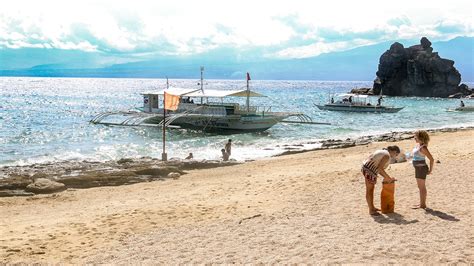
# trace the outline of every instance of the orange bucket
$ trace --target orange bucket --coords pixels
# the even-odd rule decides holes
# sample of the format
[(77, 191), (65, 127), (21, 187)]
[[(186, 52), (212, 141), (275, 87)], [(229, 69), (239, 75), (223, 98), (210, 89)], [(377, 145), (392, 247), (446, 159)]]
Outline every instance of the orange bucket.
[(395, 183), (383, 183), (383, 186), (381, 194), (381, 212), (385, 214), (394, 212), (395, 201), (394, 198), (395, 187)]

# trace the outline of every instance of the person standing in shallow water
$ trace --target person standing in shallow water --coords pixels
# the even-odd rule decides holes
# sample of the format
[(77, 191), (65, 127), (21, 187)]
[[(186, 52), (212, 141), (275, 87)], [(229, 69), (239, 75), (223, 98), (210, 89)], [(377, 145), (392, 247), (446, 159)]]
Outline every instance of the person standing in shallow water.
[[(427, 190), (426, 187), (426, 179), (427, 175), (430, 175), (433, 169), (434, 161), (433, 157), (428, 149), (428, 144), (430, 140), (429, 136), (427, 132), (423, 130), (419, 130), (414, 133), (414, 137), (416, 144), (413, 150), (413, 156), (412, 163), (415, 169), (415, 176), (420, 195), (420, 201), (419, 205), (415, 206), (414, 209), (421, 208), (425, 209), (426, 207)], [(424, 157), (428, 157), (430, 163), (429, 168)]]
[(232, 139), (229, 139), (227, 143), (225, 145), (225, 150), (230, 157), (231, 154), (231, 149), (232, 143)]
[(378, 211), (381, 211), (374, 206), (374, 189), (377, 182), (377, 177), (379, 174), (384, 177), (383, 182), (388, 183), (396, 181), (396, 179), (390, 177), (385, 171), (389, 164), (391, 158), (396, 158), (400, 152), (399, 146), (389, 146), (385, 149), (376, 151), (366, 159), (363, 163), (361, 171), (365, 179), (366, 189), (366, 199), (369, 209), (369, 215), (379, 215)]
[(223, 161), (228, 161), (229, 159), (229, 155), (226, 151), (225, 149), (221, 149), (222, 157)]

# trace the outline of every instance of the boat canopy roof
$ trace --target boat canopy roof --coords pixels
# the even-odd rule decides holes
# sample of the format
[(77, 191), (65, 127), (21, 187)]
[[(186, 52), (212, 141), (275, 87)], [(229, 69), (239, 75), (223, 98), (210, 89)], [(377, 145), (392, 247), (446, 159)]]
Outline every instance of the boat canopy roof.
[(343, 97), (347, 98), (353, 96), (351, 97), (364, 98), (368, 98), (368, 95), (354, 94), (349, 93), (345, 93), (344, 94), (340, 94), (336, 95), (339, 97)]
[(190, 97), (212, 97), (216, 98), (231, 97), (247, 97), (247, 93), (249, 97), (266, 97), (266, 96), (256, 92), (252, 91), (247, 91), (246, 89), (238, 90), (219, 90), (205, 89), (202, 92), (201, 89), (192, 89), (178, 88), (170, 87), (170, 88), (158, 91), (143, 92), (142, 95), (162, 95), (165, 93), (179, 96)]

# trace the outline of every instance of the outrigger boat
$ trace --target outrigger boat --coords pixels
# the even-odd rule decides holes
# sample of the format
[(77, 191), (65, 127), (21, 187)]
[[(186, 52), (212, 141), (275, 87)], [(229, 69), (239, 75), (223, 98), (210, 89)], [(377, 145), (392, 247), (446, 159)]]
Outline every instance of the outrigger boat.
[(450, 108), (446, 109), (446, 111), (455, 112), (474, 112), (474, 106), (459, 106), (461, 107), (452, 108), (454, 109)]
[[(139, 108), (139, 112), (111, 113), (98, 114), (91, 122), (113, 125), (129, 125), (162, 126), (173, 127), (193, 129), (222, 133), (240, 133), (265, 131), (278, 123), (327, 124), (313, 122), (309, 116), (299, 112), (273, 112), (271, 106), (250, 106), (250, 98), (266, 96), (249, 89), (250, 76), (247, 72), (247, 88), (239, 90), (212, 90), (203, 88), (203, 68), (201, 68), (201, 80), (199, 89), (174, 88), (169, 86), (167, 81), (167, 88), (163, 90), (143, 92), (143, 107)], [(129, 117), (119, 123), (108, 123), (103, 120), (114, 114), (122, 114)], [(241, 105), (227, 100), (237, 97), (246, 98), (246, 105)], [(175, 101), (174, 108), (166, 108), (166, 101)], [(298, 121), (285, 121), (292, 116)]]
[(173, 88), (169, 88), (158, 92), (146, 92), (142, 93), (144, 97), (144, 105), (141, 109), (143, 112), (157, 115), (144, 121), (146, 123), (162, 123), (163, 114), (163, 108), (160, 104), (163, 97), (180, 96), (180, 102), (176, 110), (173, 111), (169, 110), (164, 122), (168, 125), (178, 126), (182, 128), (196, 129), (200, 130), (209, 131), (250, 132), (264, 131), (287, 118), (292, 117), (296, 117), (303, 121), (311, 122), (311, 119), (302, 113), (280, 112), (272, 112), (271, 107), (259, 106), (242, 106), (238, 103), (224, 102), (224, 99), (232, 97), (265, 97), (257, 92), (246, 90), (210, 90), (206, 89), (205, 91), (191, 89)]
[(474, 110), (474, 106), (461, 106), (463, 107), (458, 107), (454, 109), (454, 111), (458, 111), (473, 112)]
[(474, 112), (474, 106), (465, 105), (464, 101), (461, 98), (460, 105), (458, 107), (454, 108), (448, 108), (447, 111), (456, 112)]
[(373, 105), (368, 99), (368, 95), (348, 94), (339, 95), (338, 100), (334, 101), (334, 99), (332, 96), (330, 102), (323, 105), (315, 105), (321, 110), (337, 111), (354, 112), (359, 112), (382, 113), (394, 113), (400, 111), (405, 107), (400, 107), (386, 106), (381, 104), (382, 99), (380, 96), (377, 104)]

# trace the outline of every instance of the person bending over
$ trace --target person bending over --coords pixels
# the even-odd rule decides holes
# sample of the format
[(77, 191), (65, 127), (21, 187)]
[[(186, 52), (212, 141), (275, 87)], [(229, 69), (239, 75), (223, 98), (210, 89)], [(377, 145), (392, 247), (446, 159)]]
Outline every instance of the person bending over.
[(390, 163), (390, 158), (395, 158), (400, 152), (399, 146), (389, 146), (382, 150), (377, 150), (366, 159), (363, 163), (361, 171), (365, 179), (366, 189), (366, 199), (369, 209), (369, 215), (379, 215), (379, 209), (375, 208), (373, 201), (374, 197), (374, 188), (377, 181), (377, 177), (379, 174), (384, 178), (383, 181), (387, 183), (394, 182), (396, 179), (390, 177), (385, 171)]

